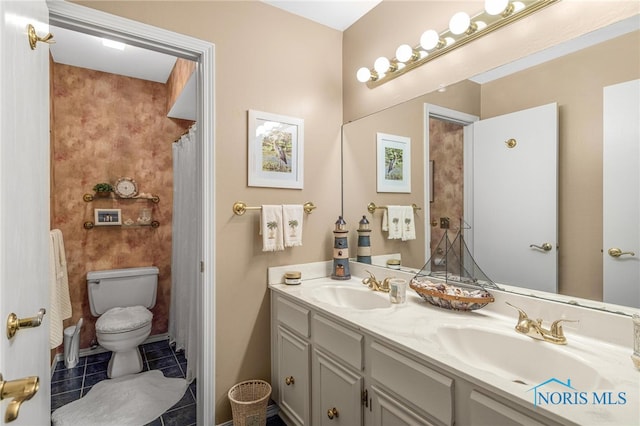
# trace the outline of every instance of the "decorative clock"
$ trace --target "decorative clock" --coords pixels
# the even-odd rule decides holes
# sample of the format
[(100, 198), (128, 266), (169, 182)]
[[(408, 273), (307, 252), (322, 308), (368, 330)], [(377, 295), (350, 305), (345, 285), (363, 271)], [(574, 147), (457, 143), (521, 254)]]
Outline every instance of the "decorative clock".
[(135, 197), (138, 193), (138, 188), (136, 182), (132, 178), (126, 177), (120, 177), (116, 182), (114, 186), (114, 193), (118, 196), (122, 198), (130, 198)]

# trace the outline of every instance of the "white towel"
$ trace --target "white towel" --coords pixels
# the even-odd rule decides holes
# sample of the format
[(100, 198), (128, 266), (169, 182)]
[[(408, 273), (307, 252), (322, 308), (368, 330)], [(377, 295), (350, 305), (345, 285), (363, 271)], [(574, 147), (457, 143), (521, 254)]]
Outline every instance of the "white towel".
[(403, 206), (392, 206), (390, 205), (384, 210), (382, 227), (383, 231), (388, 231), (388, 239), (398, 239), (402, 238), (402, 234), (403, 230), (402, 226), (403, 212)]
[(279, 251), (284, 250), (283, 229), (283, 212), (282, 205), (262, 205), (261, 218), (261, 225), (260, 229), (263, 239), (263, 251)]
[(283, 205), (282, 207), (284, 231), (284, 246), (287, 247), (302, 246), (303, 220), (303, 214), (304, 210), (302, 205)]
[(63, 321), (72, 316), (72, 311), (69, 290), (66, 257), (62, 233), (58, 228), (50, 231), (49, 259), (50, 287), (50, 308), (48, 313), (50, 320), (50, 348), (57, 348), (63, 341)]
[(413, 206), (402, 206), (402, 235), (401, 239), (404, 241), (416, 239), (415, 222), (414, 217), (414, 211)]

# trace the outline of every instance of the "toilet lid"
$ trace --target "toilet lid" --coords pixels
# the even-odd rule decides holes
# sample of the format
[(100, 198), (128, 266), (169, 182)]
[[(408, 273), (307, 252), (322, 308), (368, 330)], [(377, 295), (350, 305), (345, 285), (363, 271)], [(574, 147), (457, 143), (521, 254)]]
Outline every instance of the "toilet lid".
[(111, 308), (98, 318), (96, 325), (96, 332), (113, 333), (132, 330), (143, 327), (151, 322), (153, 315), (148, 309), (142, 306), (135, 306), (131, 307), (119, 307)]

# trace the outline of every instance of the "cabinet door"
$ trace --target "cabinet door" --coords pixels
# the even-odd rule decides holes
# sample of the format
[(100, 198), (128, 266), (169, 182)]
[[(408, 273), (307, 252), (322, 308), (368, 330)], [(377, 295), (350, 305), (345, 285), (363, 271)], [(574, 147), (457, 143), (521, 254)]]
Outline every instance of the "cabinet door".
[(279, 407), (296, 425), (310, 425), (310, 374), (309, 370), (310, 356), (310, 344), (292, 334), (283, 327), (278, 326), (278, 367)]
[(382, 389), (374, 385), (370, 387), (371, 391), (371, 409), (373, 416), (373, 426), (435, 426), (435, 424), (414, 412), (407, 406), (400, 402)]
[(469, 403), (470, 411), (470, 426), (491, 426), (495, 425), (512, 426), (543, 426), (544, 424), (505, 405), (485, 395), (474, 390), (471, 394)]
[(319, 350), (315, 350), (313, 364), (313, 420), (313, 424), (319, 426), (357, 426), (362, 425), (362, 376), (354, 373)]

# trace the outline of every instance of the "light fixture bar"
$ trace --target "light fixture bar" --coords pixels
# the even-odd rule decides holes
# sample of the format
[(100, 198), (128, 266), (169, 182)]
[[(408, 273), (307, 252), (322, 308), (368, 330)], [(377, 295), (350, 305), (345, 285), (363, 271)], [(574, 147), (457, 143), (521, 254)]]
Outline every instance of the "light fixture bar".
[[(371, 77), (365, 84), (370, 88), (377, 87), (406, 73), (418, 67), (485, 35), (530, 15), (560, 0), (520, 0), (509, 2), (503, 13), (495, 15), (483, 11), (471, 17), (469, 28), (465, 31), (457, 35), (448, 29), (439, 33), (440, 43), (434, 48), (426, 51), (419, 43), (413, 50), (423, 54), (412, 61), (408, 61), (395, 69), (390, 69), (382, 75), (374, 70), (370, 70)], [(388, 61), (392, 64), (403, 64), (396, 57)]]

